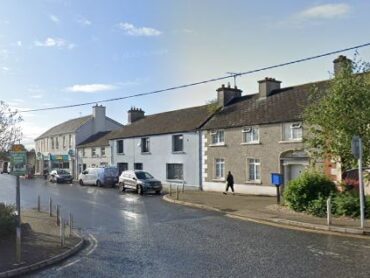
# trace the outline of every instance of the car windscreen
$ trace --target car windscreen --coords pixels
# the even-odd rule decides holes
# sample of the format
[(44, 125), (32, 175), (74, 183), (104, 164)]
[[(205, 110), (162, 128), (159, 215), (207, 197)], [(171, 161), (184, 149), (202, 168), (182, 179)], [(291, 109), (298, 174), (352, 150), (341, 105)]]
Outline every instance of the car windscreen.
[(64, 170), (59, 170), (58, 169), (57, 174), (68, 175), (70, 174), (68, 171)]
[(155, 178), (152, 175), (147, 172), (137, 172), (135, 173), (137, 177), (137, 178), (141, 180), (151, 179)]
[(105, 168), (104, 171), (106, 176), (113, 177), (117, 177), (118, 175), (118, 168)]

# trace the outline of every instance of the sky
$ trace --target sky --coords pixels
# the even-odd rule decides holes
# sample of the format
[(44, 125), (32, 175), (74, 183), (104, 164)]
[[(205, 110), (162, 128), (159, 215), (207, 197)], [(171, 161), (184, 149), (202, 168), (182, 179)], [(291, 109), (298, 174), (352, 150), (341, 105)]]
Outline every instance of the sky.
[[(151, 114), (205, 104), (216, 97), (216, 89), (228, 81), (233, 85), (233, 79), (173, 91), (165, 93), (104, 103), (100, 100), (142, 93), (227, 75), (226, 72), (242, 72), (370, 42), (369, 30), (370, 22), (370, 1), (303, 1), (190, 0), (162, 0), (150, 1), (98, 0), (94, 1), (70, 0), (2, 0), (0, 12), (0, 99), (15, 109), (24, 110), (88, 102), (94, 102), (105, 105), (108, 116), (123, 124), (127, 124), (127, 112), (132, 106), (142, 108), (147, 114)], [(258, 81), (266, 77), (272, 77), (282, 81), (282, 87), (296, 85), (330, 78), (333, 68), (332, 61), (339, 55), (333, 55), (324, 58), (244, 76), (237, 79), (237, 86), (246, 94), (257, 92)], [(92, 105), (61, 110), (22, 113), (23, 143), (29, 148), (33, 148), (33, 140), (42, 133), (53, 126), (69, 119), (91, 114)], [(361, 60), (370, 61), (370, 47), (357, 49)], [(352, 59), (355, 51), (341, 53)]]

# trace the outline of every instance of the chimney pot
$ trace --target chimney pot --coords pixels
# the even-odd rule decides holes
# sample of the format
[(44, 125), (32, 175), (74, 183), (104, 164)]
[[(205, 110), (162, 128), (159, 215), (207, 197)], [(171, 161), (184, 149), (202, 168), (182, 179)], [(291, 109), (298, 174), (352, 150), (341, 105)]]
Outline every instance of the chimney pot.
[(339, 55), (333, 62), (334, 66), (334, 74), (335, 76), (339, 74), (343, 71), (348, 70), (348, 71), (352, 72), (352, 60), (348, 59), (347, 57), (343, 55)]
[(141, 108), (131, 107), (131, 108), (128, 112), (128, 124), (130, 124), (145, 117), (145, 113)]
[(241, 97), (242, 90), (238, 89), (235, 85), (235, 88), (232, 88), (229, 83), (227, 88), (224, 84), (223, 85), (222, 83), (221, 87), (216, 90), (217, 92), (217, 97), (218, 105), (221, 107), (225, 107), (232, 99), (236, 98)]
[(263, 99), (271, 95), (271, 93), (275, 90), (280, 89), (280, 87), (281, 81), (279, 81), (274, 78), (269, 77), (265, 77), (265, 78), (259, 81), (258, 80), (259, 86), (259, 98), (262, 99)]

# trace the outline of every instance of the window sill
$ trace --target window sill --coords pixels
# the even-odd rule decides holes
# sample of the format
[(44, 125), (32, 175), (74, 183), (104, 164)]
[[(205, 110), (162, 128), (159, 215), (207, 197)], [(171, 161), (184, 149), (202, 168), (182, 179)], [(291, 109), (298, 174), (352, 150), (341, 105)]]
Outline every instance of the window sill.
[(142, 155), (151, 155), (151, 152), (141, 152)]
[(124, 153), (115, 153), (118, 155), (124, 155)]
[(223, 178), (221, 179), (212, 179), (212, 181), (217, 182), (225, 182), (225, 179)]
[(243, 142), (239, 145), (261, 145), (261, 142), (247, 142), (249, 143), (245, 142)]
[(183, 180), (175, 179), (169, 179), (167, 178), (166, 180), (167, 182), (180, 183), (182, 184), (183, 182)]
[(260, 185), (263, 183), (259, 180), (254, 180), (256, 181), (248, 180), (250, 181), (245, 181), (246, 184), (251, 185)]
[(283, 144), (298, 143), (302, 143), (303, 141), (302, 139), (298, 139), (296, 140), (288, 140), (280, 141), (277, 143)]
[(207, 146), (212, 147), (224, 147), (227, 145), (224, 143), (220, 144), (210, 144)]
[(172, 151), (172, 154), (185, 154), (185, 152), (183, 151)]

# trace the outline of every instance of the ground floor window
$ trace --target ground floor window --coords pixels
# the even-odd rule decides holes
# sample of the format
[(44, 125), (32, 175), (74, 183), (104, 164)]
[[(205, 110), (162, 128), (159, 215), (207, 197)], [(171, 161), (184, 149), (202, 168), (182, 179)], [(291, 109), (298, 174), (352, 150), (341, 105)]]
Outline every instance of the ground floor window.
[(143, 170), (143, 164), (141, 163), (134, 163), (134, 170)]
[(260, 170), (261, 172), (260, 165), (260, 160), (258, 159), (249, 158), (247, 161), (248, 165), (248, 180), (251, 181), (257, 181), (259, 182), (261, 178), (260, 175)]
[(119, 175), (124, 171), (128, 170), (128, 163), (117, 163), (117, 167), (118, 169)]
[(183, 164), (174, 163), (172, 164), (167, 164), (167, 179), (172, 180), (183, 180)]
[(69, 169), (69, 162), (67, 161), (52, 161), (52, 163), (51, 168), (54, 169)]
[(215, 178), (218, 179), (224, 179), (225, 177), (225, 164), (224, 159), (221, 159), (219, 158), (215, 160)]

